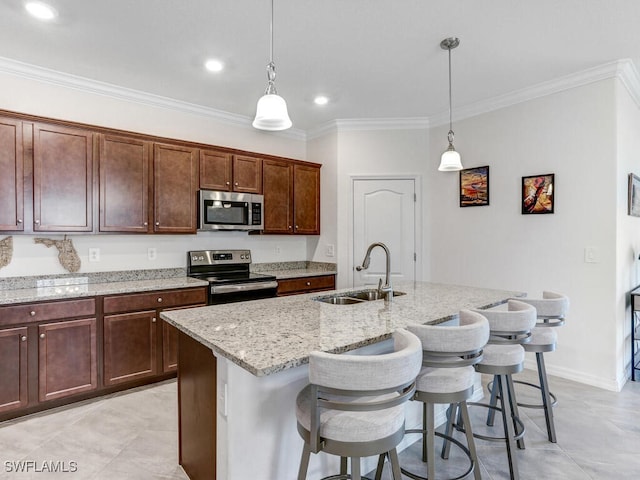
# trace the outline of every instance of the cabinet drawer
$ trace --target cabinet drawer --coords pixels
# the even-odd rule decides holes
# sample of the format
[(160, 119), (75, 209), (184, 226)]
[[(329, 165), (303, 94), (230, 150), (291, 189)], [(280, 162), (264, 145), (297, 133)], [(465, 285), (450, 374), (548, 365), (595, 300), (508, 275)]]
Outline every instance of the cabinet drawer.
[(110, 296), (104, 298), (104, 313), (107, 314), (121, 312), (125, 312), (192, 305), (199, 304), (206, 304), (206, 289), (203, 287), (199, 288), (171, 290), (167, 290), (145, 293)]
[(305, 293), (309, 292), (334, 289), (335, 287), (335, 275), (327, 275), (311, 277), (306, 277), (278, 280), (278, 295), (287, 295), (297, 293)]
[(66, 319), (80, 317), (95, 316), (95, 298), (89, 298), (87, 299), (79, 299), (71, 301), (51, 302), (47, 302), (17, 305), (0, 307), (0, 326), (60, 319)]

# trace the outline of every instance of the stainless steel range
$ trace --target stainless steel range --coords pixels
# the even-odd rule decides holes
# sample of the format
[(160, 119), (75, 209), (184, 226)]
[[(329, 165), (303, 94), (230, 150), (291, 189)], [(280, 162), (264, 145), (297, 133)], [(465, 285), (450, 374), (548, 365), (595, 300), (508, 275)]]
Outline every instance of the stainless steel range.
[(208, 304), (218, 304), (275, 297), (277, 289), (277, 282), (275, 276), (250, 272), (251, 254), (249, 250), (201, 250), (187, 252), (187, 275), (191, 277), (201, 279), (209, 282)]

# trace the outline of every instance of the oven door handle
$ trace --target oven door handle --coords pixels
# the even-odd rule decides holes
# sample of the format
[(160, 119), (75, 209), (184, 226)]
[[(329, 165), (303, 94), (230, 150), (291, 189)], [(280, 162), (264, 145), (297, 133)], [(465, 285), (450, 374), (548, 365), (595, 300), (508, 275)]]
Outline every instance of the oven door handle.
[(277, 288), (278, 284), (277, 281), (270, 281), (268, 282), (257, 282), (241, 284), (225, 285), (211, 286), (211, 294), (218, 294), (233, 293), (250, 291), (263, 290)]

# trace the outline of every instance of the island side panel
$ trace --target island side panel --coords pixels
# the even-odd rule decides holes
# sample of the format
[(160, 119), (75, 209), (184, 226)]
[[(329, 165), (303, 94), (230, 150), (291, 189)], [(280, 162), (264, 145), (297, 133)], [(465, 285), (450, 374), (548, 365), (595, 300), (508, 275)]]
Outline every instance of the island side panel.
[(211, 350), (189, 336), (180, 331), (178, 337), (178, 398), (179, 420), (179, 462), (191, 480), (216, 480), (216, 374), (216, 358)]

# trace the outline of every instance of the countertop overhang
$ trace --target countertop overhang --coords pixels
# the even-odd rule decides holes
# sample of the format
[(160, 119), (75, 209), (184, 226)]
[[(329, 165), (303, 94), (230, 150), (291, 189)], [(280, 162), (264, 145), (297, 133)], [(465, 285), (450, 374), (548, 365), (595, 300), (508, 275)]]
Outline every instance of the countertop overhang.
[[(423, 282), (394, 284), (394, 290), (405, 292), (405, 295), (395, 297), (389, 304), (379, 300), (349, 305), (333, 305), (313, 300), (332, 292), (316, 293), (162, 312), (161, 318), (212, 350), (214, 354), (224, 357), (256, 376), (265, 376), (307, 363), (311, 351), (342, 353), (387, 339), (397, 329), (412, 324), (437, 324), (455, 318), (461, 309), (476, 308), (489, 308), (506, 302), (509, 298), (525, 296), (522, 292)], [(337, 293), (358, 290), (352, 288), (333, 291)]]

